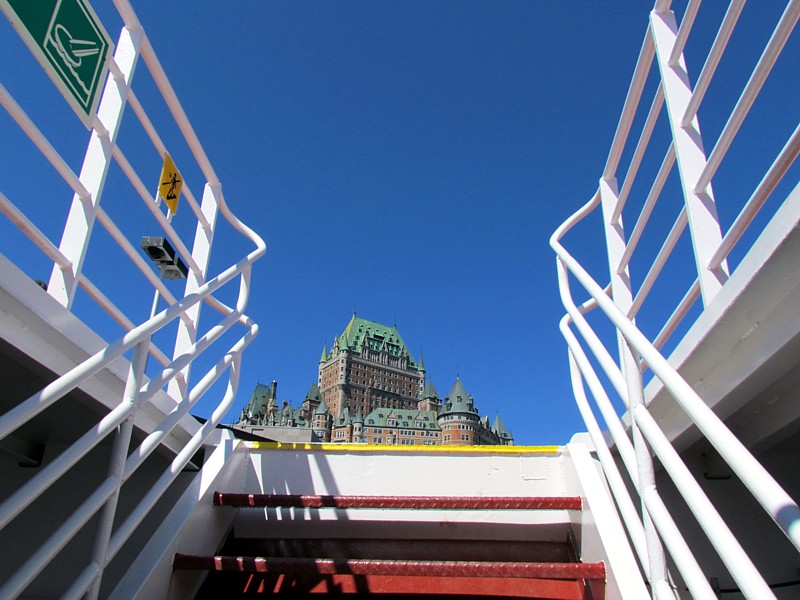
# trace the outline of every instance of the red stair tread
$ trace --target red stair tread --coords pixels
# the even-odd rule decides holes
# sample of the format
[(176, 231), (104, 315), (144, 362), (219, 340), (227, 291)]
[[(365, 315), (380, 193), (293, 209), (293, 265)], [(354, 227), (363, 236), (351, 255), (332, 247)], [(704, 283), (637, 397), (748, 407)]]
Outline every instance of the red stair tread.
[(442, 577), (465, 577), (538, 578), (568, 580), (573, 579), (605, 580), (605, 567), (603, 563), (534, 563), (512, 562), (368, 560), (327, 559), (315, 558), (273, 558), (230, 556), (201, 556), (176, 554), (173, 563), (174, 570), (197, 570), (263, 573), (306, 574), (330, 574)]
[[(247, 579), (237, 579), (242, 596), (277, 594), (282, 596), (293, 592), (301, 594), (367, 595), (390, 594), (396, 597), (400, 594), (406, 597), (428, 595), (456, 597), (460, 598), (485, 596), (492, 598), (532, 598), (562, 600), (586, 600), (588, 596), (586, 582), (579, 580), (479, 578), (475, 577), (451, 577), (447, 578), (415, 576), (358, 576), (342, 574), (333, 575), (305, 576), (258, 574), (236, 574)], [(223, 589), (228, 595), (236, 585), (229, 579), (225, 585), (216, 587), (216, 598)]]
[(221, 506), (246, 507), (342, 508), (415, 509), (483, 510), (580, 510), (582, 506), (580, 497), (461, 497), (439, 496), (354, 496), (308, 495), (252, 494), (225, 493), (216, 491), (213, 497), (214, 504)]

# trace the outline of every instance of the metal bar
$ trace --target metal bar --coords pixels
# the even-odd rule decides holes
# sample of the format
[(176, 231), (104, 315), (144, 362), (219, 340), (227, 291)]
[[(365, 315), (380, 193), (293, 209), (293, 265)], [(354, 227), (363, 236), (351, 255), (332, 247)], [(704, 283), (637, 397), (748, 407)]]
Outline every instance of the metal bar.
[(4, 213), (9, 219), (14, 224), (31, 239), (31, 241), (62, 269), (70, 268), (71, 262), (36, 226), (0, 191), (0, 211)]
[[(219, 185), (220, 182), (172, 86), (149, 40), (145, 38), (142, 48), (142, 55), (156, 84), (162, 95), (196, 160), (207, 180), (212, 185)], [(123, 4), (123, 1), (116, 1), (117, 5)], [(124, 0), (124, 4), (128, 4), (128, 0)]]
[(80, 600), (85, 596), (85, 591), (89, 586), (93, 580), (102, 573), (98, 564), (94, 562), (90, 562), (73, 582), (67, 590), (61, 597), (60, 600)]
[(136, 326), (95, 284), (84, 275), (79, 282), (80, 287), (84, 289), (91, 298), (120, 325), (128, 332)]
[[(199, 270), (190, 272), (186, 279), (184, 290), (186, 296), (193, 294), (198, 287), (203, 283), (208, 273), (211, 249), (214, 237), (217, 221), (219, 203), (217, 199), (221, 192), (220, 187), (205, 184), (202, 202), (203, 223), (199, 222), (196, 227), (194, 240), (192, 248), (192, 258)], [(173, 352), (174, 357), (180, 356), (184, 351), (194, 343), (199, 325), (201, 304), (197, 304), (187, 312), (187, 319), (179, 324), (176, 334)], [(179, 396), (186, 394), (186, 384), (181, 385), (180, 381), (172, 381), (170, 385), (170, 395)], [(191, 362), (183, 370), (183, 382), (189, 382), (191, 369)]]
[[(659, 350), (669, 337), (675, 330), (696, 300), (698, 299), (700, 293), (699, 282), (696, 278), (679, 304), (662, 329), (653, 341), (653, 346)], [(644, 360), (642, 365), (647, 365)]]
[(142, 256), (141, 252), (134, 247), (125, 235), (116, 225), (109, 215), (101, 208), (97, 211), (97, 219), (125, 253), (160, 294), (166, 300), (169, 305), (174, 305), (177, 301), (175, 297), (166, 286), (163, 281), (153, 270), (150, 264), (148, 264)]
[(602, 178), (609, 179), (615, 177), (616, 172), (622, 152), (634, 118), (654, 55), (654, 46), (649, 28), (645, 35), (623, 109), (606, 164), (604, 168)]
[(249, 494), (225, 493), (216, 491), (213, 497), (214, 504), (220, 506), (257, 507), (329, 508), (350, 509), (416, 509), (433, 510), (437, 509), (456, 510), (581, 510), (581, 497), (498, 497), (494, 496), (478, 497), (426, 496), (359, 496), (313, 495)]
[[(79, 283), (80, 287), (84, 289), (90, 297), (96, 301), (116, 322), (122, 326), (125, 331), (129, 331), (135, 327), (134, 323), (119, 309), (113, 303), (90, 279), (84, 274)], [(168, 358), (158, 347), (151, 343), (150, 348), (150, 352), (162, 365), (166, 365), (170, 362)]]
[(50, 536), (45, 543), (38, 546), (37, 550), (0, 588), (0, 598), (18, 598), (33, 580), (79, 531), (96, 512), (114, 490), (114, 482), (107, 478), (98, 488), (83, 501), (80, 505)]
[[(650, 574), (650, 581), (654, 588), (662, 587), (663, 583), (668, 581), (667, 565), (663, 547), (655, 524), (652, 520), (646, 505), (642, 502), (643, 523), (648, 554)], [(653, 462), (649, 447), (639, 428), (637, 421), (633, 417), (631, 425), (631, 432), (638, 471), (637, 490), (643, 501), (647, 494), (656, 493), (655, 472)], [(623, 348), (623, 367), (626, 380), (629, 404), (629, 414), (635, 416), (637, 407), (644, 404), (643, 390), (641, 376), (638, 370), (638, 354), (626, 339)]]
[(48, 286), (48, 293), (66, 308), (71, 309), (86, 254), (110, 163), (109, 146), (115, 146), (124, 110), (127, 90), (137, 62), (143, 34), (142, 28), (135, 30), (122, 29), (113, 58), (122, 68), (124, 78), (117, 79), (112, 75), (107, 78), (98, 110), (98, 119), (105, 124), (105, 131), (103, 136), (93, 129), (79, 177), (90, 195), (77, 194), (73, 197), (69, 213), (60, 244), (60, 250), (73, 263), (70, 269), (53, 268)]
[[(608, 428), (609, 433), (634, 484), (638, 486), (637, 462), (634, 449), (630, 440), (600, 381), (577, 340), (563, 319), (562, 320), (561, 332), (567, 342), (571, 357), (575, 361), (579, 371), (585, 379)], [(619, 367), (615, 367), (613, 379), (620, 380), (625, 383)], [(622, 398), (624, 403), (628, 405), (627, 390), (623, 388)]]
[(695, 193), (701, 193), (706, 190), (746, 116), (759, 93), (762, 86), (773, 67), (789, 36), (800, 17), (800, 0), (792, 0), (787, 6), (784, 12), (728, 120), (694, 188)]
[[(166, 146), (158, 134), (143, 107), (136, 96), (133, 90), (129, 91), (128, 102), (148, 135), (151, 141), (161, 157), (163, 157), (166, 151)], [(185, 197), (197, 219), (205, 227), (209, 227), (198, 205), (194, 196), (184, 180), (181, 192)]]
[(674, 144), (670, 144), (657, 175), (649, 192), (638, 219), (626, 244), (624, 251), (621, 255), (617, 269), (617, 273), (621, 274), (628, 266), (633, 253), (638, 244), (642, 234), (656, 203), (659, 198), (676, 158)]
[[(160, 423), (158, 428), (147, 436), (128, 458), (125, 467), (123, 479), (127, 480), (139, 467), (197, 402), (222, 375), (232, 360), (231, 354), (226, 354), (212, 367), (177, 407)], [(141, 392), (143, 401), (147, 399), (163, 386), (165, 382), (180, 375), (182, 365), (194, 359), (195, 355), (200, 353), (229, 329), (230, 325), (217, 327), (212, 335), (206, 334), (196, 345), (196, 351), (192, 355), (188, 354), (178, 359), (160, 374), (157, 378), (150, 381)], [(230, 318), (230, 324), (234, 323), (236, 318)]]
[(693, 92), (681, 122), (682, 127), (690, 127), (712, 79), (722, 55), (726, 47), (746, 0), (732, 0), (699, 76)]
[(628, 315), (631, 319), (637, 314), (669, 257), (674, 249), (688, 222), (686, 207), (683, 206), (653, 264), (647, 274), (629, 309)]
[(0, 102), (14, 120), (26, 134), (74, 192), (82, 201), (89, 202), (92, 196), (91, 192), (85, 187), (83, 183), (67, 164), (66, 162), (50, 143), (44, 135), (16, 102), (4, 86), (0, 83)]
[[(112, 361), (134, 346), (146, 336), (151, 335), (185, 312), (188, 307), (202, 300), (204, 296), (211, 293), (241, 273), (244, 280), (245, 270), (249, 271), (251, 262), (261, 256), (257, 250), (250, 253), (246, 258), (225, 270), (216, 277), (202, 286), (194, 296), (182, 299), (161, 312), (152, 319), (146, 321), (117, 340), (99, 351), (30, 397), (0, 416), (0, 439), (77, 387), (87, 379), (104, 368)], [(240, 302), (246, 303), (246, 295), (243, 299), (240, 292)], [(257, 325), (251, 326), (257, 330)]]
[(662, 80), (669, 119), (694, 251), (695, 265), (700, 283), (704, 305), (708, 306), (728, 278), (727, 265), (722, 265), (713, 272), (707, 268), (708, 260), (717, 247), (722, 237), (713, 192), (710, 185), (699, 191), (696, 182), (707, 163), (699, 125), (695, 119), (691, 128), (681, 127), (680, 123), (691, 96), (691, 87), (686, 66), (682, 57), (676, 66), (671, 65), (668, 58), (675, 46), (677, 27), (674, 14), (670, 11), (662, 13), (651, 12), (650, 20), (656, 51), (657, 60)]
[[(613, 304), (627, 313), (631, 307), (632, 297), (631, 280), (627, 268), (619, 272), (616, 268), (625, 249), (625, 238), (622, 217), (612, 222), (611, 217), (618, 202), (618, 197), (615, 179), (601, 179), (599, 184)], [(648, 514), (647, 507), (643, 503), (642, 510), (648, 560), (649, 580), (654, 589), (661, 589), (667, 580), (666, 557), (657, 532)], [(617, 341), (621, 370), (626, 382), (627, 397), (631, 407), (644, 400), (641, 378), (638, 368), (638, 359), (623, 336), (617, 331)], [(654, 470), (650, 453), (633, 423), (632, 427), (635, 462), (638, 476), (636, 481), (640, 497), (647, 487), (654, 486)]]
[[(648, 580), (650, 579), (644, 528), (619, 470), (609, 450), (608, 444), (592, 411), (585, 393), (581, 371), (571, 349), (569, 353), (570, 372), (575, 400), (594, 445), (595, 450), (603, 468), (603, 474), (608, 482), (638, 558)], [(565, 319), (561, 321), (566, 328)], [(618, 450), (621, 445), (617, 444)]]
[[(694, 597), (714, 598), (713, 593), (694, 556), (655, 488), (650, 488), (640, 497), (657, 531)], [(591, 435), (593, 440), (607, 478), (614, 471), (619, 478), (619, 471), (607, 448), (607, 443), (588, 404), (580, 378), (585, 377), (598, 406), (610, 405), (609, 399), (594, 370), (568, 327), (565, 317), (561, 322), (561, 331), (567, 341), (570, 352), (570, 366), (573, 379), (573, 390), (577, 404)], [(619, 419), (612, 409), (609, 414), (600, 409), (634, 486), (638, 489), (638, 475), (635, 458), (624, 459), (635, 451), (632, 444), (622, 429)], [(641, 536), (639, 543), (644, 546), (639, 559), (650, 580), (644, 529), (642, 522), (631, 517), (632, 527), (629, 525), (629, 534), (635, 542), (634, 536)], [(621, 512), (625, 503), (631, 501), (624, 484), (615, 484), (608, 478)], [(660, 591), (665, 586), (657, 582)], [(620, 380), (622, 374), (617, 370)]]
[(651, 137), (664, 100), (663, 90), (660, 85), (657, 90), (652, 103), (644, 126), (627, 171), (623, 183), (619, 196), (619, 200), (615, 208), (611, 218), (611, 222), (615, 222), (619, 219), (626, 202), (647, 147)]
[(130, 407), (118, 405), (97, 424), (84, 434), (70, 446), (40, 470), (34, 476), (19, 487), (7, 498), (0, 505), (0, 530), (8, 524), (91, 450), (95, 447), (125, 419), (131, 411)]
[[(646, 575), (649, 580), (649, 569), (646, 552), (643, 526), (636, 513), (626, 487), (622, 480), (616, 464), (610, 453), (605, 439), (589, 406), (581, 381), (582, 367), (579, 366), (570, 350), (570, 367), (573, 380), (573, 389), (578, 406), (594, 444), (605, 475), (627, 527)], [(712, 599), (716, 597), (694, 556), (656, 490), (653, 489), (642, 498), (652, 519), (687, 586), (693, 598), (705, 598)], [(562, 326), (568, 330), (566, 320), (562, 318)], [(635, 481), (636, 471), (628, 472)], [(596, 378), (593, 370), (589, 364), (589, 372)], [(624, 441), (630, 446), (630, 442), (625, 436)], [(621, 444), (617, 443), (618, 450)]]
[[(178, 301), (165, 284), (163, 278), (155, 274), (150, 264), (145, 261), (140, 251), (132, 245), (125, 234), (121, 232), (117, 226), (103, 208), (99, 207), (96, 215), (97, 221), (101, 224), (117, 243), (124, 252), (145, 277), (153, 286), (161, 297), (165, 299), (169, 305), (173, 305)], [(177, 317), (184, 321), (188, 319), (186, 315), (182, 313)]]
[(185, 244), (167, 219), (161, 212), (147, 189), (130, 163), (127, 158), (119, 147), (115, 145), (113, 149), (113, 155), (125, 175), (136, 190), (147, 208), (148, 208), (170, 240), (174, 244), (177, 251), (186, 262), (192, 272), (199, 273), (200, 269)]
[[(143, 57), (153, 77), (155, 82), (172, 113), (178, 126), (185, 138), (209, 184), (215, 186), (221, 185), (197, 136), (149, 41), (145, 35), (141, 49)], [(266, 250), (266, 246), (262, 238), (256, 234), (253, 230), (238, 219), (229, 209), (224, 199), (224, 193), (218, 197), (220, 211), (235, 230), (242, 234), (253, 242), (257, 248), (253, 254), (253, 261), (263, 255)], [(124, 18), (127, 27), (133, 28), (141, 27), (129, 0), (114, 0), (115, 5)]]
[(107, 499), (100, 511), (98, 523), (95, 532), (90, 561), (100, 566), (100, 572), (92, 581), (87, 594), (88, 600), (95, 600), (99, 594), (102, 573), (106, 565), (106, 555), (108, 544), (116, 514), (119, 497), (123, 481), (122, 477), (133, 430), (134, 416), (141, 403), (139, 391), (141, 387), (148, 354), (150, 339), (146, 337), (135, 346), (121, 403), (132, 409), (118, 428), (111, 451), (108, 470), (108, 479), (114, 481), (114, 491)]
[[(684, 13), (676, 38), (674, 47), (669, 57), (669, 64), (673, 66), (677, 65), (680, 59), (687, 40), (697, 15), (702, 0), (690, 0)], [(666, 11), (657, 11), (661, 13)]]
[(333, 574), (453, 577), (494, 577), (604, 580), (606, 576), (604, 563), (533, 563), (511, 562), (364, 560), (307, 558), (277, 558), (218, 556), (195, 556), (177, 553), (173, 562), (173, 570), (198, 570), (300, 574)]
[[(647, 507), (648, 513), (660, 534), (663, 541), (678, 570), (681, 574), (688, 589), (693, 599), (704, 598), (710, 600), (714, 600), (718, 598), (698, 564), (693, 554), (660, 496), (655, 488), (651, 488), (646, 491), (642, 500)], [(659, 590), (659, 596), (671, 600), (675, 600), (675, 593), (667, 581), (663, 581)]]
[[(632, 300), (632, 284), (627, 268), (620, 272), (616, 268), (625, 249), (625, 235), (622, 217), (612, 222), (611, 217), (618, 202), (618, 193), (616, 179), (607, 180), (602, 178), (599, 183), (599, 189), (603, 219), (603, 224), (607, 258), (609, 262), (611, 297), (616, 305), (626, 312), (629, 308)], [(619, 364), (624, 365), (624, 341), (621, 335), (617, 335)]]
[(113, 559), (133, 532), (185, 466), (204, 443), (230, 408), (235, 398), (239, 382), (241, 354), (257, 335), (259, 326), (255, 326), (240, 340), (234, 346), (225, 358), (230, 360), (231, 375), (229, 379), (227, 389), (223, 398), (209, 418), (193, 436), (127, 517), (119, 526), (111, 538), (107, 555), (109, 561)]
[(716, 268), (728, 255), (784, 176), (800, 153), (800, 126), (799, 124), (779, 154), (724, 237), (721, 241), (719, 247), (709, 260), (709, 269)]
[[(227, 318), (212, 327), (183, 354), (167, 364), (164, 369), (145, 383), (141, 392), (144, 400), (148, 400), (173, 379), (182, 376), (181, 369), (205, 351), (227, 331), (239, 321), (239, 313), (232, 313)], [(218, 368), (222, 368), (222, 364), (217, 362)], [(217, 373), (215, 379), (219, 377), (221, 373)], [(201, 388), (199, 383), (195, 389)]]
[(645, 407), (641, 405), (633, 409), (636, 422), (639, 426), (664, 467), (680, 491), (682, 497), (709, 539), (731, 575), (739, 585), (745, 597), (760, 598), (774, 597), (769, 587), (748, 556), (682, 460), (674, 448)]
[[(696, 424), (701, 432), (712, 444), (757, 500), (795, 546), (800, 551), (800, 508), (764, 467), (752, 455), (702, 399), (636, 327), (605, 294), (603, 290), (559, 242), (558, 236), (575, 224), (571, 218), (551, 236), (550, 243), (559, 258), (580, 283), (597, 301), (598, 305), (622, 334), (639, 352), (676, 401)], [(590, 206), (590, 202), (572, 216), (576, 218)]]

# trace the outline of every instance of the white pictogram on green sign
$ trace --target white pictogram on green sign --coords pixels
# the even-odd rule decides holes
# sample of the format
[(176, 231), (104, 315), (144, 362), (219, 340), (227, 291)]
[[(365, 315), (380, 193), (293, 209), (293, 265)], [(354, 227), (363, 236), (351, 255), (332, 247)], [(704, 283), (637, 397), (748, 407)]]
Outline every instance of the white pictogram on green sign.
[(113, 49), (113, 45), (87, 0), (41, 0), (34, 2), (27, 0), (0, 0), (0, 9), (5, 12), (20, 35), (87, 126), (91, 126), (100, 93), (100, 88), (105, 78), (108, 57)]

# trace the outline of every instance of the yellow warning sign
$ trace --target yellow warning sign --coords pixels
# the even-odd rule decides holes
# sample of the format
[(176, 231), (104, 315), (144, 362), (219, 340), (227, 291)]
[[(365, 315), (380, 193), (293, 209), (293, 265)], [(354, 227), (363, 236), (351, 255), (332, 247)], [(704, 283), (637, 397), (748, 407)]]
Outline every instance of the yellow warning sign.
[(177, 208), (182, 186), (182, 177), (168, 153), (164, 154), (164, 161), (158, 188), (160, 196), (163, 198), (173, 215), (177, 213)]

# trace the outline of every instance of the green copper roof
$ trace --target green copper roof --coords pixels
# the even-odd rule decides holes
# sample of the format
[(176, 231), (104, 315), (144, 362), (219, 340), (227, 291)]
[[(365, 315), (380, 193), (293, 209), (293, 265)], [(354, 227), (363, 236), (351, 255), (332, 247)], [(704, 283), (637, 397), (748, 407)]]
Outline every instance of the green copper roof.
[(321, 357), (319, 362), (322, 363), (328, 361), (327, 345), (324, 345)]
[(439, 414), (442, 416), (453, 413), (465, 413), (477, 415), (478, 411), (474, 404), (472, 397), (468, 394), (459, 377), (457, 377), (455, 382), (449, 393), (444, 399), (442, 412)]
[(262, 414), (266, 414), (269, 404), (271, 387), (268, 385), (259, 383), (256, 386), (252, 394), (248, 404), (247, 410), (251, 415)]
[(500, 437), (503, 438), (510, 438), (512, 437), (510, 433), (506, 428), (498, 414), (497, 414), (492, 427), (492, 431)]
[(441, 399), (431, 380), (429, 380), (424, 389), (422, 396), (423, 399), (432, 398)]
[(420, 353), (420, 357), (418, 365), (418, 369), (421, 370), (425, 370), (424, 361), (422, 353)]
[(408, 356), (409, 365), (415, 368), (420, 369), (407, 349), (406, 345), (396, 328), (359, 318), (354, 314), (339, 339), (339, 348), (359, 352), (365, 343), (370, 349), (375, 351), (386, 350), (390, 355), (399, 357), (404, 354)]
[(335, 425), (339, 427), (348, 425), (352, 424), (352, 419), (350, 413), (349, 407), (345, 406), (342, 410), (338, 419), (336, 420)]
[(322, 397), (318, 385), (314, 382), (310, 387), (304, 399), (320, 402), (322, 401)]
[(322, 415), (328, 412), (328, 408), (324, 400), (321, 400), (319, 406), (314, 410), (315, 414), (319, 414)]
[[(436, 411), (422, 411), (406, 409), (384, 408), (377, 408), (368, 414), (362, 423), (369, 427), (396, 427), (402, 429), (424, 429), (439, 430)], [(391, 425), (387, 424), (391, 418), (395, 422)]]

